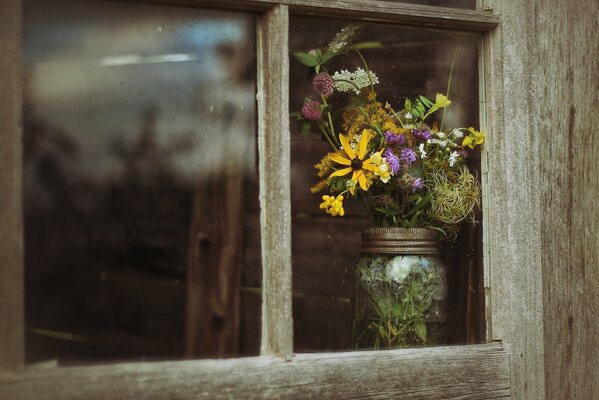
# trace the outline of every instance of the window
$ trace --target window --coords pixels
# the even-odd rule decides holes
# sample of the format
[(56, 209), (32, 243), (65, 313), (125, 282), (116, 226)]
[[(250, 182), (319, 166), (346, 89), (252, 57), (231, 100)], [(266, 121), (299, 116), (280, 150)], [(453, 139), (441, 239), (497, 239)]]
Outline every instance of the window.
[[(261, 13), (257, 27), (259, 160), (263, 278), (262, 357), (219, 361), (195, 361), (123, 364), (76, 368), (34, 368), (7, 378), (10, 384), (0, 388), (0, 393), (14, 396), (36, 397), (36, 391), (53, 392), (57, 398), (82, 396), (111, 398), (117, 392), (121, 398), (138, 398), (152, 393), (158, 396), (176, 393), (182, 398), (203, 394), (206, 398), (217, 393), (223, 396), (253, 392), (265, 397), (271, 395), (292, 396), (301, 392), (307, 396), (348, 395), (355, 393), (398, 396), (420, 390), (442, 390), (445, 395), (463, 396), (475, 393), (492, 393), (496, 397), (508, 397), (510, 391), (508, 353), (498, 344), (379, 352), (301, 355), (293, 356), (291, 313), (291, 274), (290, 183), (280, 165), (290, 165), (290, 142), (288, 134), (288, 41), (289, 14), (317, 13), (322, 16), (355, 18), (407, 24), (422, 24), (452, 29), (488, 32), (496, 27), (499, 18), (488, 12), (440, 9), (375, 1), (370, 2), (350, 1), (340, 5), (323, 2), (285, 2), (281, 5), (256, 0), (244, 5)], [(483, 80), (481, 84), (482, 119), (494, 133), (499, 110), (490, 108), (493, 100), (488, 89), (502, 79), (500, 72), (492, 68), (490, 56), (501, 47), (492, 33), (485, 33), (482, 49)], [(7, 320), (14, 328), (1, 330), (3, 342), (16, 343), (14, 350), (2, 350), (11, 362), (7, 366), (20, 366), (22, 357), (22, 300), (22, 290), (2, 291), (8, 299), (1, 311), (14, 317)], [(9, 122), (6, 145), (20, 155), (20, 144), (17, 124), (19, 112), (3, 104), (2, 113)], [(19, 241), (2, 243), (15, 254), (3, 269), (2, 282), (11, 279), (18, 281), (22, 268), (19, 253)], [(5, 228), (11, 237), (20, 237), (23, 224), (16, 218)], [(3, 158), (2, 167), (19, 175), (18, 158)], [(13, 38), (18, 39), (19, 28), (12, 23), (2, 26)], [(19, 182), (2, 174), (5, 183), (19, 193)], [(66, 384), (76, 377), (82, 386), (75, 388)], [(501, 268), (502, 260), (492, 259), (493, 268)], [(19, 69), (4, 67), (14, 76), (19, 76)], [(380, 388), (365, 384), (374, 382), (388, 382)], [(239, 1), (217, 3), (235, 8)], [(507, 337), (505, 326), (492, 326)], [(10, 209), (18, 215), (21, 200)], [(19, 14), (18, 1), (10, 11)], [(11, 89), (19, 97), (20, 85)], [(9, 312), (9, 305), (14, 305), (18, 312)], [(292, 360), (283, 363), (280, 358)], [(255, 379), (246, 379), (250, 373)], [(12, 50), (16, 56), (21, 51)]]
[(210, 357), (240, 354), (257, 355), (259, 350), (259, 307), (244, 313), (240, 312), (253, 303), (240, 300), (241, 264), (245, 270), (259, 270), (259, 236), (256, 156), (254, 15), (158, 6), (66, 1), (51, 3), (27, 0), (24, 15), (24, 175), (27, 362), (57, 359), (61, 363), (138, 358)]

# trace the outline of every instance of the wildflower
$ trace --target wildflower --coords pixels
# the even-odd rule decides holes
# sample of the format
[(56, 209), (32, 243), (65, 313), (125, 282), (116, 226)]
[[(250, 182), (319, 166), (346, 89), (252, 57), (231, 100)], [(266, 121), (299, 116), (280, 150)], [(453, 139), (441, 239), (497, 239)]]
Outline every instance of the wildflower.
[(392, 149), (386, 149), (383, 154), (387, 162), (390, 167), (393, 174), (397, 174), (400, 168), (400, 160), (398, 156), (394, 153)]
[(418, 177), (413, 179), (410, 185), (412, 191), (415, 192), (423, 187), (423, 182), (422, 178)]
[(457, 161), (458, 156), (459, 158), (459, 154), (457, 151), (453, 151), (449, 156), (449, 160), (448, 162), (450, 167), (453, 167)]
[(325, 96), (329, 96), (333, 93), (334, 89), (334, 82), (332, 78), (327, 72), (322, 72), (315, 75), (312, 82), (312, 86), (315, 91)]
[(406, 138), (404, 134), (400, 134), (398, 135), (390, 131), (388, 131), (383, 133), (384, 136), (387, 143), (391, 145), (397, 144), (400, 145), (404, 145), (406, 141)]
[(323, 201), (320, 205), (320, 208), (325, 210), (326, 213), (332, 216), (344, 216), (343, 199), (344, 199), (343, 195), (333, 196), (325, 195), (321, 197)]
[(322, 115), (320, 107), (320, 102), (316, 101), (309, 101), (305, 103), (301, 109), (301, 112), (304, 118), (308, 120), (318, 120), (320, 119)]
[(468, 147), (472, 149), (474, 149), (475, 145), (479, 145), (483, 143), (485, 137), (484, 133), (475, 130), (475, 129), (471, 127), (467, 130), (470, 132), (468, 136), (464, 137), (462, 144), (462, 147)]
[(378, 175), (380, 179), (383, 183), (387, 183), (390, 179), (391, 175), (390, 166), (387, 161), (386, 158), (381, 156), (381, 152), (375, 152), (370, 158), (370, 159), (376, 167), (374, 173), (377, 177)]
[(444, 95), (440, 93), (437, 93), (436, 95), (435, 102), (435, 106), (438, 108), (444, 108), (450, 105), (451, 103), (451, 101)]
[(416, 153), (410, 148), (403, 148), (401, 151), (400, 160), (404, 162), (407, 165), (411, 165), (415, 160), (416, 162)]
[(424, 143), (421, 143), (419, 146), (420, 155), (421, 159), (423, 159), (427, 157), (427, 154), (424, 148), (425, 147)]
[(416, 177), (410, 174), (404, 174), (399, 182), (401, 186), (402, 187), (407, 190), (414, 192), (423, 188), (424, 184), (423, 180), (419, 177)]
[(462, 138), (463, 136), (463, 132), (459, 129), (454, 129), (450, 134), (456, 138)]
[(371, 159), (364, 160), (366, 155), (367, 147), (370, 137), (369, 131), (365, 129), (362, 133), (358, 146), (358, 153), (356, 154), (343, 134), (339, 134), (339, 139), (343, 147), (342, 149), (347, 157), (336, 153), (330, 155), (331, 160), (346, 167), (332, 173), (328, 179), (338, 176), (344, 176), (352, 172), (351, 180), (354, 184), (350, 189), (350, 194), (354, 195), (357, 182), (362, 190), (367, 191), (368, 189), (366, 175), (366, 171), (375, 172), (376, 167), (373, 163)]
[(425, 128), (423, 129), (412, 129), (411, 132), (414, 137), (420, 140), (424, 141), (430, 139), (433, 134), (429, 129)]
[(366, 71), (361, 68), (357, 68), (356, 72), (350, 72), (347, 70), (336, 71), (333, 76), (334, 84), (335, 89), (341, 92), (346, 92), (353, 91), (357, 94), (360, 94), (360, 90), (371, 85), (369, 83), (375, 84), (379, 84), (378, 78), (374, 72), (370, 71)]
[(313, 194), (320, 192), (327, 187), (327, 181), (323, 179), (324, 180), (321, 180), (316, 184), (310, 188), (310, 192)]
[(330, 52), (337, 53), (346, 49), (350, 45), (353, 38), (359, 31), (361, 28), (359, 25), (351, 24), (343, 28), (340, 32), (339, 31), (329, 45), (328, 49)]

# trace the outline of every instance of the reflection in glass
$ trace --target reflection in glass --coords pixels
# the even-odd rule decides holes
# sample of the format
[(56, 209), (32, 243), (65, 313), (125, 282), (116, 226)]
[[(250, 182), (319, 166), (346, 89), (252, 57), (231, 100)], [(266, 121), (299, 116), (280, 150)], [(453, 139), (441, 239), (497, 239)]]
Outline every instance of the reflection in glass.
[[(331, 217), (323, 213), (319, 206), (321, 194), (310, 194), (310, 188), (318, 182), (314, 166), (331, 148), (318, 131), (301, 135), (301, 125), (292, 119), (292, 197), (293, 261), (295, 352), (345, 350), (351, 347), (352, 325), (351, 300), (354, 294), (353, 267), (360, 254), (360, 231), (370, 225), (358, 198), (355, 202), (344, 201), (345, 215), (341, 217)], [(451, 78), (449, 97), (453, 100), (444, 117), (445, 127), (478, 126), (478, 104), (477, 35), (428, 29), (377, 24), (364, 24), (355, 42), (380, 42), (380, 46), (361, 49), (371, 71), (375, 72), (380, 83), (376, 85), (377, 99), (383, 103), (388, 102), (399, 111), (405, 99), (423, 95), (434, 98), (436, 92), (446, 93)], [(463, 225), (460, 240), (445, 244), (443, 259), (448, 268), (448, 289), (449, 313), (452, 317), (448, 341), (452, 343), (480, 342), (484, 340), (484, 312), (482, 284), (481, 223), (475, 226)], [(336, 34), (350, 22), (345, 21), (297, 17), (291, 19), (290, 36), (290, 53), (325, 48)], [(319, 97), (312, 88), (312, 72), (292, 56), (290, 61), (291, 69), (290, 111), (298, 111), (307, 97), (314, 99)], [(329, 72), (364, 68), (364, 64), (354, 52), (330, 60), (327, 66)], [(335, 94), (328, 100), (337, 109), (350, 99), (347, 94)], [(474, 165), (479, 165), (479, 154), (475, 154)], [(335, 126), (340, 128), (341, 122), (337, 121)]]
[[(241, 300), (240, 264), (247, 263), (245, 272), (259, 273), (259, 250), (255, 168), (255, 63), (252, 16), (176, 8), (88, 2), (47, 2), (25, 1), (24, 57), (26, 74), (24, 111), (27, 359), (32, 362), (53, 357), (65, 362), (134, 357), (222, 356), (257, 352), (258, 321), (240, 318), (240, 308), (253, 303)], [(232, 243), (225, 255), (216, 247), (223, 239)], [(234, 288), (226, 299), (213, 286)], [(256, 305), (247, 315), (259, 315)]]

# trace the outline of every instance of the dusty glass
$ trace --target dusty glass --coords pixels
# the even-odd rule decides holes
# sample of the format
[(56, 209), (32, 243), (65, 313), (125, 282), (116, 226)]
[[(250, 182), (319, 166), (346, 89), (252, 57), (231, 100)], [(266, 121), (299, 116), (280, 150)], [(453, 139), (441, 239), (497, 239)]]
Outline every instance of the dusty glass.
[[(292, 117), (291, 168), (293, 246), (294, 330), (295, 350), (299, 352), (345, 350), (352, 348), (352, 303), (355, 291), (354, 266), (360, 255), (362, 230), (370, 225), (361, 199), (344, 199), (344, 216), (328, 216), (320, 207), (322, 192), (313, 195), (310, 191), (320, 180), (314, 167), (331, 148), (317, 128), (302, 133), (302, 124)], [(448, 94), (452, 102), (444, 114), (439, 110), (434, 119), (448, 127), (479, 127), (478, 43), (480, 35), (413, 27), (358, 22), (358, 33), (352, 40), (362, 46), (360, 51), (364, 61), (351, 49), (325, 64), (329, 73), (365, 69), (364, 60), (380, 81), (374, 86), (379, 102), (388, 103), (399, 112), (403, 107), (405, 98), (414, 98), (421, 95), (434, 99), (437, 92)], [(447, 294), (449, 315), (447, 341), (451, 343), (472, 343), (484, 341), (484, 307), (481, 223), (462, 226), (458, 240), (442, 244), (442, 258), (447, 267)], [(314, 70), (300, 63), (293, 54), (297, 52), (324, 52), (338, 32), (349, 25), (351, 21), (302, 17), (292, 17), (290, 29), (290, 112), (299, 112), (306, 99), (322, 101), (313, 87)], [(338, 110), (350, 101), (350, 94), (335, 92), (328, 100), (328, 105)], [(340, 110), (333, 118), (337, 133), (344, 130)], [(470, 156), (475, 170), (480, 166), (480, 153), (473, 152)]]
[[(31, 362), (49, 359), (70, 362), (130, 358), (164, 358), (257, 354), (259, 342), (259, 295), (242, 293), (238, 278), (244, 264), (244, 279), (260, 272), (256, 169), (255, 74), (254, 15), (174, 7), (73, 1), (48, 2), (24, 1), (24, 165), (27, 359)], [(212, 268), (215, 259), (225, 259), (218, 244), (228, 239), (231, 263)], [(230, 298), (221, 299), (218, 287), (231, 287)]]

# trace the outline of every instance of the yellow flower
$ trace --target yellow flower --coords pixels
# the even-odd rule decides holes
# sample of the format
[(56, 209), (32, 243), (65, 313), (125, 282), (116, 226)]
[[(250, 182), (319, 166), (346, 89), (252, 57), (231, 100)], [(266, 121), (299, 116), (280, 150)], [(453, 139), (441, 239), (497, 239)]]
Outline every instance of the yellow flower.
[(483, 132), (476, 131), (473, 127), (470, 127), (468, 130), (474, 138), (475, 143), (478, 145), (482, 144), (484, 141), (485, 136)]
[(382, 151), (373, 154), (370, 159), (376, 167), (374, 173), (377, 177), (378, 175), (380, 179), (383, 183), (387, 183), (390, 180), (391, 176), (390, 168), (385, 158), (382, 157)]
[(463, 138), (462, 147), (468, 147), (472, 149), (474, 149), (475, 145), (479, 145), (483, 143), (485, 137), (484, 133), (475, 130), (475, 129), (471, 127), (467, 130), (471, 133), (467, 136)]
[(444, 95), (440, 93), (437, 93), (436, 95), (435, 102), (435, 106), (438, 108), (444, 108), (450, 105), (451, 103), (451, 101)]
[(343, 201), (344, 197), (342, 195), (334, 196), (325, 195), (321, 197), (323, 201), (320, 205), (320, 208), (325, 210), (326, 213), (332, 216), (343, 216), (344, 214)]
[(376, 168), (371, 159), (364, 160), (367, 151), (367, 147), (370, 137), (370, 131), (365, 128), (362, 132), (357, 148), (357, 155), (351, 147), (347, 139), (344, 135), (340, 134), (339, 139), (343, 147), (343, 151), (347, 157), (338, 153), (334, 153), (329, 156), (331, 160), (345, 167), (334, 172), (329, 176), (329, 179), (339, 176), (344, 176), (352, 172), (351, 180), (353, 184), (350, 188), (350, 193), (354, 196), (357, 183), (363, 191), (368, 191), (368, 185), (365, 173), (367, 171), (375, 172)]
[(472, 149), (474, 148), (473, 137), (469, 135), (469, 136), (464, 137), (462, 144), (462, 147), (469, 147)]

